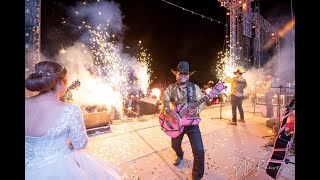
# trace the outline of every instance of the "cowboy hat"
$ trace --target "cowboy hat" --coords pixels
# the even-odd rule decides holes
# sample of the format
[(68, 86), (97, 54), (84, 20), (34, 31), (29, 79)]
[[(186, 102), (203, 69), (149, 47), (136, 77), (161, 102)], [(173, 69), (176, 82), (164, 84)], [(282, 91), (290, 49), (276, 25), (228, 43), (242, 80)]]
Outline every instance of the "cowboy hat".
[(189, 72), (189, 66), (188, 62), (184, 61), (180, 61), (176, 69), (176, 71), (171, 69), (172, 72), (174, 72), (172, 73), (176, 75), (178, 72), (187, 73), (190, 75), (191, 75), (197, 71), (195, 71)]
[(243, 70), (239, 68), (239, 69), (236, 70), (238, 71), (232, 72), (235, 74), (240, 73), (238, 74), (242, 74), (246, 72), (246, 71)]

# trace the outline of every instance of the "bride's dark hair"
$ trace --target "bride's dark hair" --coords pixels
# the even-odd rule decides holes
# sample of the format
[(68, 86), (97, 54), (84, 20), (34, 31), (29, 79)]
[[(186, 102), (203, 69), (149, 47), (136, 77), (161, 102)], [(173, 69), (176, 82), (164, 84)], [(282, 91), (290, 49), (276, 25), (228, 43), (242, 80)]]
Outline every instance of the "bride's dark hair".
[(25, 80), (25, 87), (30, 91), (36, 91), (43, 92), (51, 90), (55, 90), (56, 84), (61, 81), (66, 79), (67, 71), (62, 65), (53, 61), (41, 61), (35, 65), (35, 69)]

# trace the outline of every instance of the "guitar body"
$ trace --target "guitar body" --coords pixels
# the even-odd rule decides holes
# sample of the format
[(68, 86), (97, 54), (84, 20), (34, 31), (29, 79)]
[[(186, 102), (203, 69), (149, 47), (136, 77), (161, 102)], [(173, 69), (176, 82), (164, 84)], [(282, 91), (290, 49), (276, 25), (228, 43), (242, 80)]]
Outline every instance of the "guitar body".
[(159, 123), (161, 127), (161, 128), (166, 134), (172, 138), (174, 138), (180, 135), (184, 129), (184, 126), (180, 125), (180, 123), (176, 122), (172, 117), (168, 115), (160, 114), (159, 117)]
[(184, 126), (195, 125), (199, 124), (201, 120), (199, 117), (193, 117), (185, 116), (181, 119), (180, 124), (180, 125)]

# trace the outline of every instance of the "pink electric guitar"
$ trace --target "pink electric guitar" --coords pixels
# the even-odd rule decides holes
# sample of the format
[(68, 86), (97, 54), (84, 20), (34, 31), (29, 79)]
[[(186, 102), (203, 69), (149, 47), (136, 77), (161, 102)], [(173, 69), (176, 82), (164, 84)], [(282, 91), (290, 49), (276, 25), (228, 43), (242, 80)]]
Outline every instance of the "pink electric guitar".
[[(188, 104), (187, 108), (182, 106), (183, 105), (178, 105), (176, 108), (167, 115), (166, 115), (162, 113), (159, 115), (159, 123), (161, 127), (162, 130), (169, 136), (173, 138), (174, 138), (181, 134), (185, 126), (198, 124), (199, 123), (201, 119), (198, 117), (190, 117), (186, 115), (188, 111), (188, 109), (194, 109), (203, 103), (208, 99), (220, 94), (220, 92), (226, 89), (226, 85), (225, 87), (222, 82), (220, 82), (211, 90), (209, 94), (202, 97), (202, 98), (195, 102)], [(176, 114), (182, 118), (180, 120), (173, 117), (169, 115), (169, 114), (173, 114), (172, 113)]]

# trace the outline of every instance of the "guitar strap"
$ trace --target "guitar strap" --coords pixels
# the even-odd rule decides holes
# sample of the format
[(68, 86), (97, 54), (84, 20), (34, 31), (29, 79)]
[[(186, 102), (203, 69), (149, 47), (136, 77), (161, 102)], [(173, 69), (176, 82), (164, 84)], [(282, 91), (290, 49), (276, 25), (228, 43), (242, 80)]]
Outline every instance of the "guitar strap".
[(187, 93), (188, 103), (192, 103), (195, 102), (195, 94), (196, 96), (195, 92), (196, 94), (195, 85), (193, 83), (189, 82), (187, 84)]
[[(194, 84), (190, 82), (188, 82), (187, 85), (187, 95), (188, 103), (192, 103), (196, 101), (196, 93), (195, 84)], [(193, 123), (195, 119), (193, 119), (191, 118), (189, 122), (191, 124)], [(198, 119), (197, 117), (196, 119)], [(197, 115), (198, 117), (198, 114)]]

